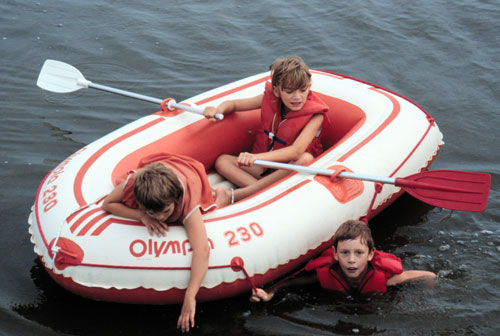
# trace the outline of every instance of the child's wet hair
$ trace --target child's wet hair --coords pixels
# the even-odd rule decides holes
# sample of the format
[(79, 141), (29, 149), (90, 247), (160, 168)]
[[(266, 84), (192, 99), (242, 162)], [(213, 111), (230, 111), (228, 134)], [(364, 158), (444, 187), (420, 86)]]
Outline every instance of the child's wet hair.
[(162, 211), (167, 206), (173, 202), (177, 202), (183, 194), (183, 189), (179, 180), (173, 171), (162, 163), (156, 162), (147, 165), (136, 173), (134, 181), (134, 193), (137, 203), (147, 211), (156, 212)]
[(371, 231), (367, 223), (357, 220), (348, 220), (341, 225), (337, 230), (334, 236), (333, 245), (337, 250), (338, 242), (355, 239), (359, 237), (362, 244), (366, 244), (370, 251), (374, 251), (374, 241), (372, 236)]
[(279, 58), (273, 62), (270, 68), (271, 72), (271, 79), (272, 85), (281, 89), (295, 90), (305, 88), (311, 83), (311, 74), (307, 66), (299, 56), (292, 56), (287, 58)]

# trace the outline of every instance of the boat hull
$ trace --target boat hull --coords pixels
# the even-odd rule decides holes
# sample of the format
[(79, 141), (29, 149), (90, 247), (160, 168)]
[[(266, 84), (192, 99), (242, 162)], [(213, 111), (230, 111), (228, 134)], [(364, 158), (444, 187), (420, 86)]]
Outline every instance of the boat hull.
[[(164, 304), (182, 302), (190, 275), (191, 253), (188, 239), (183, 226), (172, 226), (165, 238), (151, 237), (143, 225), (135, 221), (111, 215), (101, 209), (102, 200), (113, 188), (118, 178), (131, 169), (135, 168), (142, 157), (159, 152), (171, 152), (190, 156), (205, 164), (213, 186), (230, 184), (212, 171), (215, 158), (222, 153), (238, 153), (251, 147), (260, 119), (260, 110), (234, 113), (221, 122), (213, 123), (197, 115), (181, 111), (157, 112), (128, 124), (81, 149), (65, 160), (48, 174), (40, 185), (29, 221), (31, 237), (35, 251), (54, 280), (70, 291), (92, 299), (119, 302)], [(375, 183), (344, 179), (331, 180), (326, 177), (291, 172), (288, 176), (258, 193), (239, 202), (207, 213), (204, 217), (211, 251), (208, 270), (197, 297), (199, 301), (215, 300), (240, 294), (279, 278), (295, 269), (328, 247), (338, 226), (348, 219), (371, 218), (397, 198), (402, 192), (400, 188), (390, 185), (379, 186)], [(377, 86), (344, 76), (323, 71), (313, 71), (312, 88), (330, 107), (330, 129), (324, 130), (326, 151), (311, 163), (311, 167), (328, 169), (339, 167), (354, 172), (389, 177), (404, 177), (426, 169), (437, 154), (442, 143), (442, 136), (434, 120), (416, 104), (401, 96)], [(183, 103), (200, 107), (219, 104), (222, 100), (254, 96), (262, 93), (270, 73), (264, 73), (235, 82), (188, 99)]]

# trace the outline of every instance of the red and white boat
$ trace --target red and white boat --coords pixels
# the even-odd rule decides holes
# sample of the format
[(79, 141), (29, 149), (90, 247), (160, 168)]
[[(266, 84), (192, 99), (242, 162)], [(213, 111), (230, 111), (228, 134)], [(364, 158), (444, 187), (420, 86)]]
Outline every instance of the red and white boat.
[[(82, 296), (100, 300), (136, 303), (181, 303), (190, 274), (191, 254), (189, 242), (183, 226), (173, 226), (165, 238), (151, 237), (143, 225), (135, 221), (111, 215), (101, 209), (102, 198), (113, 189), (117, 177), (135, 167), (142, 157), (157, 152), (172, 152), (190, 156), (202, 162), (209, 172), (212, 186), (229, 184), (213, 171), (213, 162), (220, 153), (237, 153), (249, 148), (260, 120), (259, 111), (233, 113), (218, 123), (213, 123), (196, 114), (176, 110), (151, 114), (126, 125), (77, 151), (48, 173), (39, 187), (29, 221), (31, 237), (35, 251), (54, 280), (67, 289)], [(215, 300), (243, 293), (283, 276), (327, 248), (338, 226), (347, 219), (371, 218), (402, 194), (402, 188), (386, 184), (379, 188), (377, 183), (348, 179), (331, 180), (325, 176), (293, 172), (285, 178), (262, 191), (237, 203), (215, 210), (204, 215), (211, 250), (208, 271), (197, 297), (199, 301)], [(352, 172), (391, 177), (402, 177), (424, 171), (436, 156), (442, 143), (442, 135), (433, 119), (421, 108), (404, 97), (374, 85), (327, 71), (312, 71), (312, 88), (330, 107), (331, 129), (327, 130), (326, 151), (308, 166), (315, 168), (343, 167)], [(222, 100), (254, 96), (263, 92), (269, 73), (262, 73), (200, 94), (181, 103), (197, 107), (219, 104)]]

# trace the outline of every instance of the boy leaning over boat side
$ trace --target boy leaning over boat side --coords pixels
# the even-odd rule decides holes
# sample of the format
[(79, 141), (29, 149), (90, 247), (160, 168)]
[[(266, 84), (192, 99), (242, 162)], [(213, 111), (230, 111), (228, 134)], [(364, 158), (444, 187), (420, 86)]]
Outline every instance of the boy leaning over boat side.
[(216, 207), (204, 166), (200, 162), (185, 156), (164, 153), (146, 157), (139, 163), (138, 172), (131, 171), (124, 178), (124, 182), (118, 184), (115, 188), (103, 201), (102, 208), (115, 215), (141, 221), (147, 228), (151, 235), (164, 236), (168, 230), (168, 224), (179, 223), (184, 225), (193, 252), (190, 278), (185, 294), (180, 316), (177, 325), (184, 332), (193, 327), (196, 308), (196, 296), (208, 269), (209, 251), (208, 238), (201, 213)]
[(215, 113), (228, 114), (238, 111), (247, 111), (261, 108), (261, 121), (251, 153), (243, 152), (236, 156), (225, 154), (218, 157), (215, 163), (216, 171), (241, 188), (220, 193), (216, 196), (216, 202), (219, 207), (242, 199), (260, 190), (285, 176), (289, 172), (282, 170), (275, 171), (271, 173), (264, 168), (252, 165), (256, 159), (299, 164), (304, 165), (323, 152), (321, 141), (321, 129), (327, 125), (327, 118), (328, 106), (314, 93), (310, 91), (311, 83), (311, 73), (300, 57), (293, 56), (288, 58), (277, 59), (271, 66), (271, 82), (266, 82), (264, 93), (254, 97), (225, 101), (216, 107), (206, 107), (203, 113), (205, 117), (215, 121)]
[(250, 301), (255, 302), (271, 300), (279, 288), (287, 286), (319, 282), (322, 288), (343, 293), (347, 295), (366, 294), (376, 292), (386, 292), (386, 287), (398, 284), (413, 279), (421, 279), (430, 280), (436, 277), (435, 273), (428, 271), (411, 270), (403, 271), (401, 260), (394, 255), (374, 249), (374, 243), (369, 226), (365, 222), (350, 220), (341, 225), (336, 232), (333, 241), (333, 248), (328, 249), (318, 258), (305, 265), (304, 271), (315, 271), (314, 273), (280, 282), (270, 288), (267, 292), (260, 288), (253, 292)]

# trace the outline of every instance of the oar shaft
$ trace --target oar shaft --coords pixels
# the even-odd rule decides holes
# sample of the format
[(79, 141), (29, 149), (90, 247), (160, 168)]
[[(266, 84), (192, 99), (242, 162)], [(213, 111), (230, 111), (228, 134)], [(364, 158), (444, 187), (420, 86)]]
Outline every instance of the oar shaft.
[[(87, 85), (92, 88), (124, 96), (136, 99), (150, 102), (156, 104), (162, 104), (163, 100), (156, 98), (136, 93), (128, 91), (107, 86), (87, 81)], [(203, 111), (202, 109), (180, 104), (174, 102), (170, 102), (169, 106), (183, 110), (201, 115), (203, 115)], [(217, 119), (222, 120), (224, 115), (218, 113), (216, 116)]]
[(150, 102), (156, 104), (161, 104), (163, 100), (156, 98), (136, 93), (114, 88), (99, 84), (91, 82), (88, 82), (88, 87), (89, 87), (103, 91), (109, 92), (120, 95), (136, 99)]
[[(255, 160), (254, 163), (256, 165), (276, 169), (282, 169), (296, 171), (301, 173), (317, 175), (323, 175), (330, 176), (336, 173), (332, 170), (291, 164), (261, 160)], [(382, 177), (370, 175), (353, 173), (349, 172), (342, 172), (337, 176), (341, 177), (376, 182), (394, 184), (395, 182), (395, 178)]]
[(393, 178), (376, 176), (372, 175), (363, 174), (348, 172), (342, 172), (337, 176), (341, 177), (354, 179), (368, 181), (377, 182), (385, 184), (395, 184), (395, 179)]

